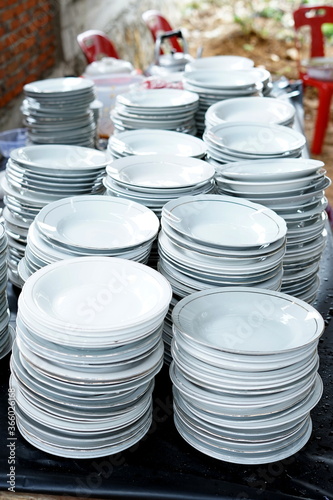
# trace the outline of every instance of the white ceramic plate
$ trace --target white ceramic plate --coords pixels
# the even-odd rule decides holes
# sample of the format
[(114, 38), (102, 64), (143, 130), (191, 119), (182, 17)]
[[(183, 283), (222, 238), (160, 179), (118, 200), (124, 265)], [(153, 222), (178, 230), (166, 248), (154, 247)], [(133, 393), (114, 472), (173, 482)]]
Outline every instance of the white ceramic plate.
[(230, 70), (226, 71), (216, 70), (210, 70), (204, 69), (191, 72), (184, 72), (184, 81), (190, 84), (207, 89), (224, 89), (228, 90), (254, 88), (256, 83), (261, 81), (260, 74), (256, 71), (251, 69), (247, 70)]
[(149, 90), (144, 90), (127, 92), (117, 96), (117, 102), (129, 107), (140, 108), (172, 108), (178, 106), (182, 107), (192, 105), (198, 101), (198, 95), (183, 90), (175, 89), (151, 89)]
[(228, 70), (234, 70), (249, 69), (254, 66), (254, 61), (249, 58), (238, 56), (226, 55), (217, 56), (205, 57), (197, 59), (189, 63), (185, 67), (185, 71), (191, 71), (199, 69), (204, 69), (209, 70), (213, 69)]
[(29, 83), (24, 86), (24, 91), (28, 94), (46, 94), (50, 97), (53, 93), (56, 95), (66, 93), (72, 93), (79, 94), (84, 93), (92, 89), (94, 85), (94, 81), (84, 78), (66, 77), (64, 78), (55, 78), (42, 80)]

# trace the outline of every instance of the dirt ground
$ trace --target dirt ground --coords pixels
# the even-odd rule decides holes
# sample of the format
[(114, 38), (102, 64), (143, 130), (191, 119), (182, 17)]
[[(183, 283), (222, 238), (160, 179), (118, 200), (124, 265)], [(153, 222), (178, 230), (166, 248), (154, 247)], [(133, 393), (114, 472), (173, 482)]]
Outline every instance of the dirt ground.
[[(205, 57), (216, 55), (238, 55), (251, 58), (257, 66), (263, 67), (270, 71), (274, 80), (284, 75), (292, 81), (298, 79), (297, 62), (297, 52), (295, 48), (295, 43), (290, 34), (279, 34), (277, 23), (270, 25), (270, 20), (262, 19), (263, 31), (269, 32), (270, 36), (262, 35), (260, 31), (250, 30), (246, 33), (238, 24), (223, 24), (213, 9), (205, 11), (200, 11), (200, 15), (194, 13), (183, 21), (182, 27), (184, 27), (191, 54), (195, 56), (197, 48), (201, 46)], [(318, 102), (316, 90), (307, 87), (304, 93), (303, 99), (304, 109), (304, 131), (310, 148), (312, 140)], [(323, 161), (329, 177), (333, 180), (333, 112), (326, 134), (324, 145), (320, 155), (312, 155), (312, 157)], [(333, 185), (327, 189), (326, 194), (332, 206), (333, 204)]]

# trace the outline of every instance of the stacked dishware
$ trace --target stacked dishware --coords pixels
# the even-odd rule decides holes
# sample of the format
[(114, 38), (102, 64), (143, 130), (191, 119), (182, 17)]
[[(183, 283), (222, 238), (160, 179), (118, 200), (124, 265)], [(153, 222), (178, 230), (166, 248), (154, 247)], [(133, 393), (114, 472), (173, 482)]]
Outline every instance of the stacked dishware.
[(8, 326), (9, 325), (10, 313), (8, 306), (7, 293), (7, 238), (4, 227), (0, 223), (0, 360), (7, 355), (11, 348), (11, 338)]
[(205, 126), (205, 115), (208, 108), (217, 102), (234, 98), (238, 98), (246, 96), (267, 95), (267, 86), (270, 81), (270, 73), (266, 70), (258, 68), (253, 68), (246, 70), (220, 70), (214, 69), (208, 70), (204, 69), (193, 71), (185, 72), (183, 78), (184, 89), (197, 94), (199, 98), (199, 107), (196, 116), (196, 124), (198, 132), (200, 135), (204, 132)]
[(17, 274), (17, 264), (24, 256), (28, 230), (31, 223), (39, 211), (50, 202), (73, 195), (86, 194), (100, 194), (104, 192), (102, 180), (105, 174), (105, 168), (109, 161), (105, 153), (89, 148), (67, 145), (40, 145), (20, 148), (12, 151), (6, 167), (6, 175), (2, 186), (5, 193), (4, 200), (5, 205), (4, 214), (5, 226), (8, 238), (9, 253), (8, 257), (9, 279), (15, 284), (20, 286), (21, 282)]
[(141, 155), (156, 154), (165, 155), (165, 153), (185, 157), (204, 158), (207, 148), (203, 140), (188, 134), (168, 130), (156, 129), (138, 129), (125, 132), (120, 132), (110, 137), (108, 143), (108, 151), (113, 158), (118, 158), (135, 155)]
[(11, 361), (11, 387), (15, 389), (16, 415), (18, 429), (24, 438), (35, 447), (53, 455), (71, 458), (92, 458), (117, 453), (135, 444), (147, 433), (152, 421), (152, 393), (155, 377), (163, 363), (163, 346), (161, 331), (164, 316), (167, 310), (171, 294), (170, 285), (159, 273), (142, 264), (128, 260), (108, 257), (81, 257), (51, 264), (33, 274), (24, 285), (18, 301), (17, 334)]
[(291, 456), (301, 449), (309, 440), (312, 428), (310, 412), (322, 397), (322, 383), (318, 371), (318, 341), (324, 330), (324, 320), (313, 307), (284, 293), (245, 287), (229, 287), (195, 293), (180, 301), (173, 310), (173, 322), (174, 338), (172, 347), (173, 361), (170, 370), (174, 393), (174, 421), (179, 432), (190, 445), (207, 455), (223, 461), (250, 465), (275, 462)]
[(296, 158), (301, 157), (303, 149), (306, 143), (306, 139), (304, 135), (297, 131), (285, 126), (273, 124), (248, 121), (249, 122), (228, 122), (215, 125), (204, 132), (203, 139), (207, 145), (207, 158), (217, 169), (221, 169), (225, 163), (235, 162), (245, 160), (260, 160), (287, 158)]
[(238, 122), (247, 121), (250, 117), (253, 122), (269, 123), (287, 126), (293, 126), (295, 115), (295, 107), (284, 99), (280, 99), (267, 97), (258, 97), (255, 98), (251, 97), (241, 97), (234, 99), (230, 99), (218, 102), (209, 107), (205, 116), (205, 125), (206, 129), (210, 128), (221, 123), (230, 122)]
[(261, 205), (227, 196), (213, 195), (198, 195), (196, 196), (184, 196), (169, 202), (163, 207), (161, 222), (162, 229), (158, 237), (159, 251), (158, 269), (169, 281), (173, 290), (173, 298), (165, 320), (163, 333), (166, 349), (165, 360), (170, 362), (170, 346), (172, 338), (172, 323), (171, 319), (172, 309), (179, 300), (194, 292), (208, 289), (213, 287), (242, 286), (260, 287), (272, 290), (280, 290), (283, 274), (282, 263), (285, 252), (286, 234), (286, 222), (274, 212)]
[(121, 132), (136, 129), (162, 129), (186, 133), (192, 135), (196, 135), (196, 127), (195, 114), (197, 110), (199, 99), (197, 95), (185, 90), (164, 88), (160, 89), (140, 90), (134, 90), (120, 94), (116, 98), (116, 103), (110, 114), (116, 132)]
[(284, 271), (281, 290), (310, 303), (314, 302), (319, 286), (318, 274), (320, 261), (325, 245), (327, 234), (325, 227), (327, 221), (325, 190), (332, 182), (325, 175), (324, 162), (300, 158), (298, 159), (262, 160), (238, 162), (228, 164), (216, 175), (217, 191), (222, 194), (235, 196), (237, 200), (244, 198), (271, 208), (287, 222), (287, 238), (286, 253), (283, 260)]
[(96, 98), (94, 84), (92, 80), (74, 77), (65, 77), (37, 81), (24, 85), (25, 98), (21, 109), (25, 119), (24, 123), (28, 132), (28, 140), (30, 144), (70, 144), (89, 147), (94, 147), (96, 135), (96, 125), (93, 112), (90, 107)]
[(159, 227), (159, 221), (157, 217), (151, 210), (140, 204), (121, 198), (88, 195), (65, 198), (48, 204), (39, 212), (29, 228), (24, 258), (19, 262), (18, 273), (23, 283), (27, 280), (30, 275), (45, 265), (61, 260), (81, 256), (96, 255), (125, 258), (147, 264), (153, 242), (157, 235)]

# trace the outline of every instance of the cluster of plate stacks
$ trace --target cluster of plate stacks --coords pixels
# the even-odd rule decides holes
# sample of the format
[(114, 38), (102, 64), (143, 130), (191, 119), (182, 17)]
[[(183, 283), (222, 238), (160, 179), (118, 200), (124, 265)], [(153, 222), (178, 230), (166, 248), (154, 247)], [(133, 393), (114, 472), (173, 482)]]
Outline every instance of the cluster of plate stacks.
[(160, 260), (157, 268), (169, 281), (173, 290), (173, 296), (168, 314), (165, 320), (163, 335), (166, 349), (165, 360), (170, 361), (170, 346), (172, 338), (172, 308), (180, 299), (197, 291), (205, 290), (212, 287), (245, 286), (259, 287), (274, 290), (280, 290), (283, 272), (282, 262), (285, 251), (286, 233), (286, 223), (281, 217), (261, 205), (227, 196), (215, 195), (184, 196), (163, 206), (161, 224), (162, 228), (158, 239)]
[(134, 129), (164, 129), (196, 135), (197, 131), (196, 129), (195, 114), (198, 108), (198, 95), (179, 89), (153, 89), (151, 90), (134, 90), (120, 94), (116, 98), (116, 103), (110, 114), (116, 132), (121, 132)]
[(30, 275), (45, 265), (64, 259), (82, 256), (97, 255), (128, 259), (147, 264), (153, 242), (156, 238), (159, 227), (159, 219), (151, 210), (140, 204), (124, 199), (89, 195), (66, 198), (51, 203), (44, 207), (37, 215), (28, 232), (25, 256), (18, 265), (18, 273), (24, 284)]
[(251, 97), (243, 97), (235, 99), (230, 99), (215, 103), (207, 109), (205, 116), (205, 128), (208, 129), (216, 125), (227, 122), (246, 122), (251, 116), (251, 120), (266, 123), (281, 125), (292, 127), (295, 117), (295, 107), (284, 99), (280, 99), (267, 97), (256, 97), (255, 99)]
[(267, 70), (255, 68), (240, 70), (228, 70), (222, 71), (214, 69), (207, 70), (205, 69), (194, 71), (185, 72), (183, 78), (184, 89), (199, 95), (199, 107), (196, 116), (196, 124), (198, 132), (201, 136), (205, 129), (205, 115), (208, 108), (215, 103), (228, 99), (250, 96), (267, 95), (267, 86), (270, 81), (270, 74)]
[(104, 152), (85, 147), (66, 145), (40, 145), (19, 148), (11, 152), (6, 168), (6, 174), (3, 183), (5, 209), (3, 213), (8, 240), (9, 253), (8, 257), (9, 273), (9, 278), (15, 285), (20, 286), (21, 281), (17, 273), (18, 262), (24, 257), (28, 231), (30, 225), (39, 211), (46, 205), (51, 202), (68, 196), (82, 194), (99, 194), (105, 192), (102, 181), (108, 161)]
[(146, 266), (129, 260), (104, 257), (80, 257), (51, 264), (33, 274), (23, 288), (18, 302), (17, 335), (11, 360), (11, 387), (15, 389), (17, 426), (20, 432), (27, 441), (39, 449), (58, 456), (74, 458), (91, 458), (113, 454), (131, 446), (141, 439), (149, 429), (152, 419), (152, 391), (155, 377), (163, 363), (163, 345), (161, 334), (163, 319), (168, 307), (171, 294), (170, 285), (160, 274)]
[(110, 137), (108, 143), (108, 151), (114, 159), (136, 155), (158, 154), (165, 155), (165, 153), (185, 157), (204, 158), (206, 151), (206, 145), (202, 139), (183, 133), (159, 129), (155, 130), (151, 129), (139, 129), (126, 132), (120, 132)]
[(41, 80), (24, 85), (25, 98), (21, 109), (24, 116), (27, 129), (28, 143), (33, 144), (72, 144), (94, 148), (96, 136), (96, 125), (93, 112), (90, 107), (95, 98), (94, 82), (87, 79), (71, 77)]
[(227, 462), (253, 464), (274, 462), (292, 455), (301, 449), (309, 439), (312, 430), (310, 412), (322, 395), (322, 382), (317, 372), (319, 363), (317, 348), (318, 340), (324, 329), (324, 321), (318, 312), (309, 305), (286, 294), (244, 287), (229, 288), (196, 293), (180, 301), (173, 310), (174, 336), (172, 350), (174, 361), (170, 371), (174, 387), (174, 406), (176, 427), (185, 440), (195, 448), (208, 455)]
[(235, 162), (245, 160), (292, 158), (301, 157), (306, 141), (304, 135), (290, 128), (281, 125), (253, 122), (229, 122), (216, 125), (205, 131), (203, 138), (207, 145), (207, 158), (217, 169), (221, 169), (225, 163)]
[(8, 308), (7, 291), (7, 239), (4, 228), (2, 224), (0, 224), (0, 359), (7, 355), (11, 348), (11, 338), (8, 326), (10, 317), (10, 312)]
[(300, 159), (237, 162), (228, 164), (216, 177), (217, 189), (220, 194), (234, 195), (237, 199), (245, 198), (269, 207), (282, 217), (287, 222), (287, 238), (286, 253), (283, 260), (284, 271), (281, 290), (310, 303), (314, 302), (319, 286), (318, 274), (320, 261), (325, 245), (327, 234), (325, 227), (327, 216), (325, 210), (327, 203), (324, 190), (330, 185), (330, 181), (325, 175), (324, 163), (318, 160)]

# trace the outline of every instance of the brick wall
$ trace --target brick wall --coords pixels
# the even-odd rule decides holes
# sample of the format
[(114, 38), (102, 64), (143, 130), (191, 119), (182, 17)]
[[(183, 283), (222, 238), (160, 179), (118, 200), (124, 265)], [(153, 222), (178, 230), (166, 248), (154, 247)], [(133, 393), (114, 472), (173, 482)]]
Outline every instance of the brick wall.
[(57, 0), (0, 0), (0, 107), (4, 106), (21, 93), (25, 83), (41, 79), (47, 70), (55, 65), (56, 59), (56, 32)]

